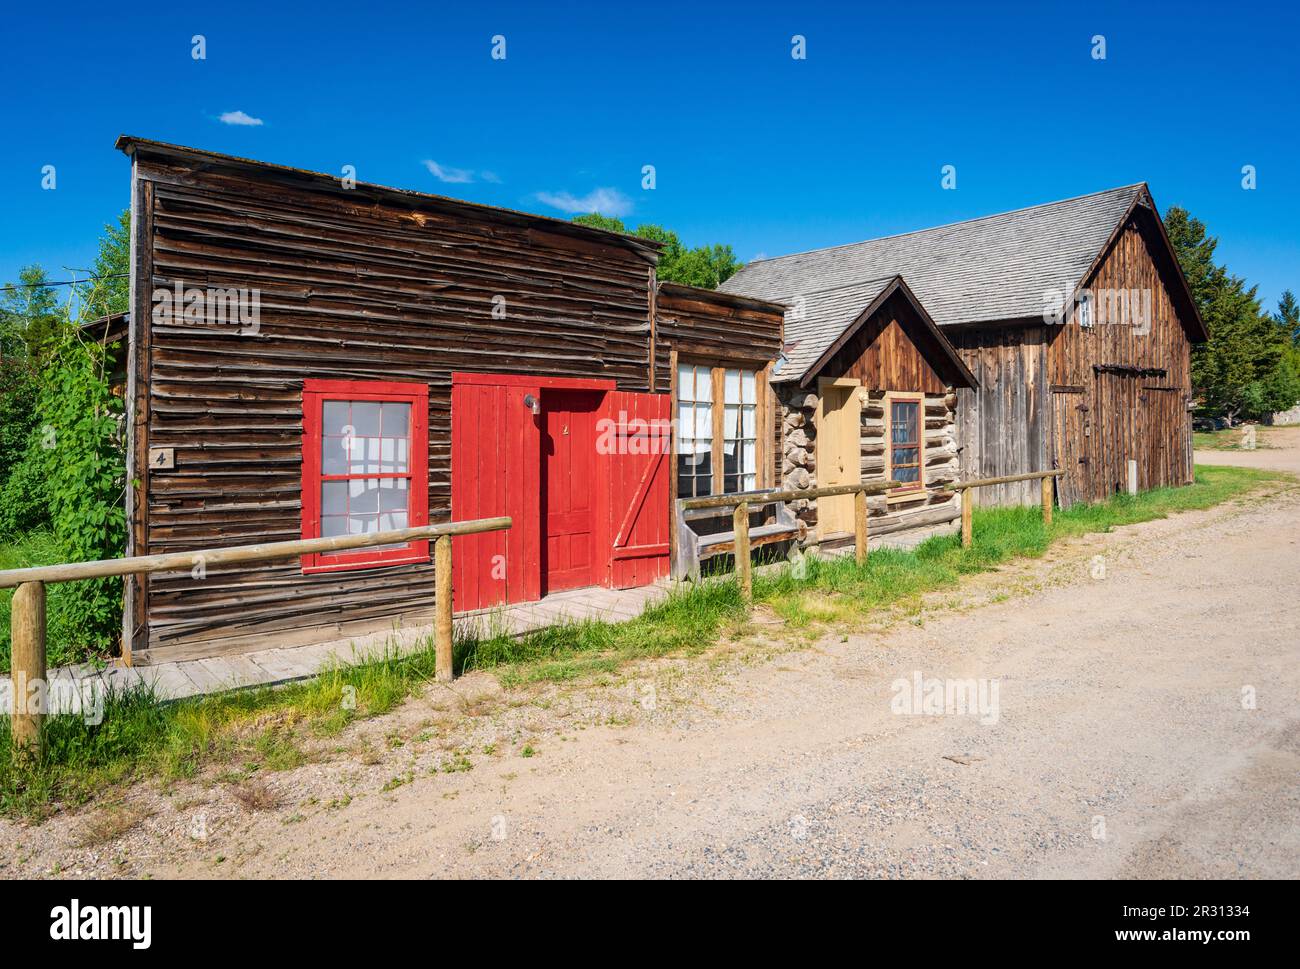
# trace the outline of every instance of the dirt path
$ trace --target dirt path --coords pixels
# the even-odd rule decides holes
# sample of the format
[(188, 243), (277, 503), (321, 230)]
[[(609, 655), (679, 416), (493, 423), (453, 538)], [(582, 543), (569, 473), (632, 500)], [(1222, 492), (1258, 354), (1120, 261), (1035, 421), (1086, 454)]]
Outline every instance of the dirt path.
[[(216, 780), (133, 793), (118, 811), (132, 822), (128, 834), (113, 836), (113, 812), (98, 810), (52, 820), (37, 829), (0, 821), (0, 874), (271, 877), (630, 876), (1298, 877), (1300, 869), (1300, 493), (1293, 491), (1068, 543), (1043, 559), (974, 579), (956, 604), (948, 597), (914, 623), (777, 651), (752, 646), (745, 661), (718, 655), (646, 665), (609, 687), (499, 695), (487, 676), (458, 683), (477, 716), (452, 724), (459, 698), (433, 694), (344, 738), (365, 757), (335, 756), (266, 778), (275, 806), (244, 805)], [(894, 714), (892, 683), (921, 676), (997, 682), (997, 716)], [(1288, 447), (1249, 455), (1251, 463), (1300, 470), (1300, 432)], [(1006, 587), (1028, 590), (990, 605)]]

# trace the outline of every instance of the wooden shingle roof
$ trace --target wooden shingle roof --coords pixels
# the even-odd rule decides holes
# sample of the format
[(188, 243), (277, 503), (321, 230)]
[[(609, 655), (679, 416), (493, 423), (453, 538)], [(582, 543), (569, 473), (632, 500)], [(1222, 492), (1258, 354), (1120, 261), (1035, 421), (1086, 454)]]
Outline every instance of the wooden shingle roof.
[[(863, 291), (901, 274), (937, 324), (946, 325), (1041, 317), (1045, 309), (1044, 292), (1054, 289), (1068, 297), (1080, 285), (1123, 218), (1139, 199), (1151, 203), (1144, 183), (934, 228), (829, 248), (752, 262), (722, 285), (722, 290), (790, 304), (798, 297), (860, 287)], [(805, 326), (787, 320), (787, 341), (798, 340)], [(810, 320), (809, 331), (820, 324)]]

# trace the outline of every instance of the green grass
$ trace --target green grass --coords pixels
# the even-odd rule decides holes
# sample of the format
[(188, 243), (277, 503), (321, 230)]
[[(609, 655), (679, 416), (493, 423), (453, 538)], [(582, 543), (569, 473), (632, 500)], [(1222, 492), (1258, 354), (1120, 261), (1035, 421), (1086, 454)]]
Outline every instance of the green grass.
[[(39, 817), (59, 807), (83, 803), (110, 786), (142, 778), (172, 781), (195, 776), (205, 766), (224, 767), (223, 779), (237, 783), (257, 772), (294, 768), (310, 757), (308, 739), (333, 736), (354, 720), (382, 715), (432, 682), (436, 663), (430, 646), (413, 654), (329, 670), (309, 683), (225, 694), (163, 704), (144, 689), (111, 696), (102, 725), (90, 726), (73, 716), (47, 718), (45, 755), (40, 763), (12, 765), (8, 717), (0, 717), (0, 813)], [(1036, 507), (976, 510), (971, 549), (962, 549), (956, 536), (932, 538), (911, 551), (877, 550), (861, 568), (851, 555), (826, 560), (809, 557), (754, 574), (754, 597), (796, 627), (814, 631), (828, 624), (853, 624), (877, 617), (886, 609), (909, 611), (924, 594), (955, 586), (963, 575), (986, 571), (1018, 556), (1039, 556), (1056, 540), (1211, 506), (1266, 486), (1292, 487), (1296, 479), (1272, 472), (1226, 467), (1198, 467), (1194, 484), (1056, 512), (1052, 526), (1046, 528)], [(629, 660), (698, 653), (745, 627), (748, 615), (736, 583), (725, 578), (679, 589), (638, 618), (624, 623), (574, 622), (516, 637), (490, 633), (456, 643), (454, 662), (458, 671), (493, 670), (505, 686), (543, 681), (560, 682), (616, 671)]]
[[(47, 585), (47, 654), (51, 665), (65, 665), (86, 660), (84, 653), (72, 632), (65, 613), (64, 605), (67, 586), (63, 584)], [(12, 544), (0, 546), (0, 570), (5, 570), (61, 563), (62, 559), (52, 535), (47, 531), (36, 531), (23, 536)], [(10, 634), (11, 602), (14, 589), (0, 589), (0, 673), (8, 673), (11, 648)]]

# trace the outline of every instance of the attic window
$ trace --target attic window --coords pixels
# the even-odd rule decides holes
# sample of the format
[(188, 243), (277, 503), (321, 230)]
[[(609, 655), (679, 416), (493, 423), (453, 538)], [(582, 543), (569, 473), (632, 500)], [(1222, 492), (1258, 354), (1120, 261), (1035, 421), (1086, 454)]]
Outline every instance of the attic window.
[(1083, 328), (1090, 328), (1094, 326), (1093, 310), (1090, 292), (1085, 290), (1080, 295), (1078, 302), (1078, 315), (1079, 325)]

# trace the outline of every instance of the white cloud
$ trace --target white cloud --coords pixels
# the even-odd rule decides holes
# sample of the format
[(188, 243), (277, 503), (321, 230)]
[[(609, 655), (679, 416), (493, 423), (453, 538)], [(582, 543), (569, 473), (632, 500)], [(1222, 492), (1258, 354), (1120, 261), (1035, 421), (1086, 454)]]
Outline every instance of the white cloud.
[(246, 126), (260, 126), (264, 124), (262, 119), (253, 117), (241, 110), (223, 112), (218, 118), (223, 124)]
[(632, 201), (619, 190), (611, 188), (596, 188), (585, 196), (577, 197), (568, 192), (538, 192), (536, 198), (544, 204), (571, 214), (583, 214), (595, 212), (605, 216), (620, 217), (630, 214), (633, 207)]
[(486, 170), (479, 173), (483, 181), (496, 184), (500, 184), (502, 180), (496, 173)]
[(444, 183), (471, 183), (475, 180), (473, 170), (447, 167), (440, 165), (435, 161), (426, 159), (423, 163), (430, 173)]

